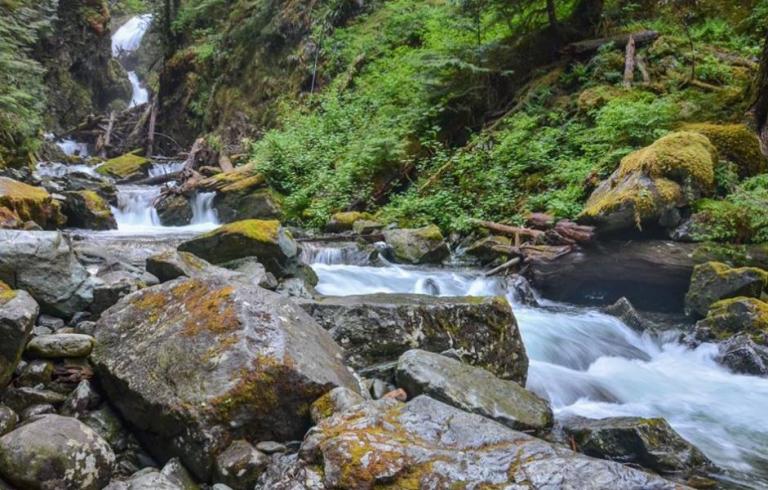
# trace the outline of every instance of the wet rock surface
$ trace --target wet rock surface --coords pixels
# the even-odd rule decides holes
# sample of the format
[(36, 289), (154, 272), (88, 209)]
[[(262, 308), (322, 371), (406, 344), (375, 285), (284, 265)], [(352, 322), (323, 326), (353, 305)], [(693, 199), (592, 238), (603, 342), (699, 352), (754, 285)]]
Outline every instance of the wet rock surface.
[(24, 291), (13, 291), (6, 283), (0, 282), (0, 392), (7, 385), (19, 361), (29, 339), (39, 311), (39, 307), (29, 294)]
[(768, 272), (752, 267), (733, 268), (723, 263), (717, 262), (708, 262), (695, 267), (692, 275), (690, 288), (686, 296), (686, 311), (689, 315), (701, 318), (705, 316), (713, 304), (720, 300), (741, 296), (745, 297), (760, 298), (764, 289), (768, 288)]
[(423, 228), (411, 229), (393, 229), (384, 231), (384, 240), (391, 249), (394, 257), (398, 261), (413, 264), (439, 263), (449, 256), (450, 251), (438, 226), (432, 225)]
[(300, 303), (333, 337), (345, 351), (347, 360), (355, 369), (396, 360), (405, 351), (415, 348), (436, 352), (454, 349), (466, 356), (467, 362), (484, 368), (502, 378), (525, 383), (528, 366), (528, 360), (513, 312), (504, 297), (474, 298), (470, 297), (456, 298), (401, 294), (380, 294), (374, 295), (335, 297), (323, 297)]
[(234, 439), (263, 440), (291, 440), (300, 438), (309, 426), (309, 404), (333, 387), (342, 386), (357, 390), (357, 383), (341, 361), (341, 351), (328, 334), (305, 313), (285, 298), (238, 279), (234, 273), (171, 281), (130, 295), (103, 314), (95, 329), (97, 342), (92, 357), (96, 370), (110, 400), (137, 432), (147, 448), (160, 458), (176, 456), (201, 479), (208, 480), (212, 473), (215, 459)]

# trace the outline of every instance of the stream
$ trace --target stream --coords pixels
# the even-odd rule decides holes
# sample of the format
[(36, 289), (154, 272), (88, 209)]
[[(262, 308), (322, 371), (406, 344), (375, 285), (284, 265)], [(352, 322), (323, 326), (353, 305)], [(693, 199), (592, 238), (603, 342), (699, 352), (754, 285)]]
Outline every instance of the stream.
[[(528, 388), (550, 401), (557, 418), (575, 415), (593, 418), (616, 416), (664, 417), (676, 430), (725, 470), (722, 483), (731, 488), (768, 487), (768, 423), (765, 416), (768, 405), (768, 379), (733, 374), (715, 362), (716, 346), (706, 344), (693, 351), (676, 342), (674, 332), (659, 337), (637, 333), (618, 319), (595, 310), (550, 302), (540, 298), (538, 307), (526, 306), (518, 302), (499, 279), (486, 278), (477, 270), (416, 268), (387, 264), (382, 267), (370, 266), (366, 255), (351, 245), (344, 248), (318, 247), (303, 256), (319, 275), (318, 293), (329, 295), (354, 295), (378, 293), (413, 293), (446, 296), (506, 296), (514, 310), (530, 360)], [(212, 206), (213, 193), (201, 193), (191, 199), (194, 216), (190, 225), (178, 227), (163, 227), (153, 203), (161, 191), (161, 186), (117, 185), (118, 195), (113, 211), (119, 229), (105, 232), (73, 230), (72, 234), (91, 243), (104, 243), (136, 263), (159, 248), (174, 246), (177, 241), (216, 227), (220, 223)], [(152, 18), (146, 15), (132, 18), (113, 35), (113, 55), (117, 57), (138, 47)], [(48, 163), (38, 167), (38, 174), (59, 177), (70, 172), (94, 173), (93, 166)], [(133, 89), (132, 106), (147, 103), (147, 92), (135, 72), (129, 71)], [(150, 171), (150, 177), (178, 170), (180, 163), (155, 163)], [(68, 154), (88, 152), (83, 144), (66, 139), (58, 143)]]

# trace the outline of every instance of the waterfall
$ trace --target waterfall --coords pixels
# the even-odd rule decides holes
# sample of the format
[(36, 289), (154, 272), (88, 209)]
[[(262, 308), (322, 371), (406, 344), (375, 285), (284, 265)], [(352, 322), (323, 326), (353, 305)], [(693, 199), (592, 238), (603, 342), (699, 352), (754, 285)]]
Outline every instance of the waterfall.
[[(515, 304), (511, 294), (506, 294), (513, 307), (530, 360), (528, 388), (550, 401), (556, 416), (577, 415), (594, 418), (619, 416), (663, 417), (684, 437), (696, 445), (716, 463), (729, 471), (726, 478), (768, 486), (768, 426), (765, 422), (765, 408), (768, 404), (768, 379), (734, 374), (715, 362), (717, 347), (709, 343), (692, 350), (676, 342), (674, 332), (658, 337), (638, 333), (616, 318), (592, 309), (569, 306), (541, 300), (541, 308)], [(505, 294), (503, 282), (473, 272), (407, 267), (371, 267), (314, 263), (313, 268), (319, 276), (318, 292), (331, 295), (354, 295), (378, 293), (422, 293), (448, 296)]]
[(123, 185), (118, 187), (117, 206), (112, 209), (114, 215), (118, 225), (118, 230), (137, 229), (139, 230), (154, 227), (160, 227), (161, 225), (157, 212), (153, 205), (154, 201), (160, 194), (160, 188), (147, 186), (131, 186)]
[(371, 251), (360, 247), (356, 242), (341, 242), (333, 244), (330, 246), (322, 246), (309, 242), (302, 244), (301, 260), (306, 263), (311, 263), (331, 265), (338, 264), (345, 264), (366, 265), (370, 264)]
[(72, 139), (62, 139), (55, 142), (58, 147), (63, 151), (65, 155), (70, 156), (78, 155), (82, 157), (86, 157), (89, 156), (89, 152), (87, 144), (82, 142), (78, 142)]
[(180, 171), (184, 168), (185, 162), (173, 162), (171, 163), (154, 163), (149, 169), (148, 173), (149, 177), (156, 177), (170, 174), (175, 173)]
[(129, 107), (133, 107), (138, 106), (144, 104), (148, 102), (148, 93), (147, 89), (142, 86), (138, 78), (138, 75), (133, 71), (128, 71), (128, 77), (132, 87), (132, 98)]
[[(144, 36), (152, 21), (152, 14), (145, 14), (138, 16), (132, 17), (113, 34), (112, 39), (112, 56), (120, 60), (124, 59), (125, 55), (135, 52), (139, 47)], [(147, 103), (149, 97), (147, 89), (142, 85), (136, 72), (130, 69), (127, 74), (132, 87), (132, 95), (129, 107), (134, 107)]]
[(216, 194), (215, 192), (199, 192), (193, 197), (191, 205), (192, 205), (193, 215), (191, 222), (192, 225), (219, 224), (218, 216), (213, 206), (213, 200)]

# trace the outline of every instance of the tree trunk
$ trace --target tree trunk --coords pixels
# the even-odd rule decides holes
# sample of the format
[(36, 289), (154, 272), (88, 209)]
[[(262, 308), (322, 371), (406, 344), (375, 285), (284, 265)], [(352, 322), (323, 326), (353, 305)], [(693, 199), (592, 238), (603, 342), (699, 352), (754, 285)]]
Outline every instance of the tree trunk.
[(627, 89), (631, 88), (634, 77), (635, 65), (635, 59), (636, 51), (634, 38), (631, 34), (626, 47), (625, 56), (625, 66), (623, 82), (624, 88)]

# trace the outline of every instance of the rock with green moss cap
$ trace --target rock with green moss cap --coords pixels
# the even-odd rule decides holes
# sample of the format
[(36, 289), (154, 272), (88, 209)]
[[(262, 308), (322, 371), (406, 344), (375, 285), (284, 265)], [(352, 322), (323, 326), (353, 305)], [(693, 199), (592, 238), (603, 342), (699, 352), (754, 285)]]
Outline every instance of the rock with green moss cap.
[(146, 177), (149, 169), (152, 165), (151, 161), (147, 158), (137, 154), (137, 152), (131, 152), (115, 158), (108, 160), (96, 169), (99, 174), (111, 177), (123, 181), (136, 180)]
[(442, 355), (413, 348), (398, 358), (396, 376), (397, 386), (404, 388), (410, 397), (424, 394), (462, 410), (484, 416), (516, 430), (543, 430), (552, 426), (553, 415), (548, 403), (514, 381), (500, 379), (484, 369), (472, 366)]
[(694, 199), (711, 193), (714, 189), (714, 168), (717, 161), (717, 150), (704, 135), (691, 132), (677, 132), (663, 137), (652, 144), (625, 157), (617, 170), (592, 193), (579, 217), (581, 222), (596, 225), (603, 232), (615, 232), (657, 226), (671, 229), (680, 223), (680, 215), (678, 209), (686, 206)]
[(342, 351), (327, 332), (290, 300), (254, 285), (244, 276), (228, 271), (192, 278), (181, 278), (139, 291), (123, 298), (101, 316), (95, 327), (96, 344), (91, 356), (98, 378), (112, 404), (133, 427), (146, 448), (161, 461), (176, 456), (203, 481), (210, 482), (217, 457), (234, 439), (245, 439), (252, 443), (264, 440), (287, 441), (300, 439), (311, 424), (309, 408), (312, 402), (334, 387), (341, 386), (357, 390), (357, 381), (342, 363)]
[(768, 303), (755, 298), (741, 297), (720, 300), (712, 305), (706, 317), (696, 324), (697, 336), (704, 341), (724, 341), (737, 334), (745, 334), (760, 344), (768, 345)]
[(30, 220), (45, 229), (56, 229), (66, 223), (66, 218), (61, 212), (61, 205), (44, 188), (31, 186), (6, 177), (0, 177), (0, 209), (4, 208), (5, 220), (16, 221), (13, 217), (25, 222)]
[(266, 269), (277, 277), (283, 277), (295, 273), (298, 266), (298, 245), (289, 231), (282, 226), (278, 220), (244, 220), (224, 225), (210, 232), (180, 244), (178, 250), (192, 253), (214, 264), (222, 263), (242, 258), (256, 256)]
[(30, 489), (101, 490), (109, 481), (115, 461), (115, 456), (109, 445), (93, 430), (74, 418), (55, 415), (44, 415), (16, 429), (0, 438), (0, 475), (19, 488)]
[(340, 212), (333, 214), (330, 220), (326, 225), (326, 231), (332, 233), (337, 233), (347, 231), (351, 231), (355, 222), (362, 220), (371, 220), (372, 217), (369, 213), (356, 211), (349, 211), (345, 212)]
[(718, 150), (721, 159), (735, 163), (740, 176), (744, 178), (756, 175), (766, 171), (768, 161), (761, 151), (759, 142), (756, 133), (743, 124), (728, 124), (724, 125), (704, 123), (684, 125), (681, 130), (695, 132), (706, 136)]
[(39, 312), (39, 306), (26, 291), (15, 291), (6, 284), (0, 281), (0, 340), (0, 388), (1, 392), (8, 383), (19, 361), (30, 336)]
[(664, 418), (616, 417), (597, 420), (575, 417), (564, 420), (563, 424), (566, 434), (572, 437), (579, 451), (590, 456), (640, 466), (663, 475), (680, 480), (684, 480), (695, 474), (705, 475), (714, 468), (712, 462), (698, 449), (675, 432)]
[(393, 229), (384, 231), (384, 240), (391, 249), (395, 260), (401, 262), (415, 264), (440, 263), (451, 254), (439, 228), (435, 224), (415, 229)]
[(723, 263), (717, 262), (709, 262), (695, 266), (692, 276), (690, 288), (686, 296), (686, 314), (700, 318), (706, 316), (711, 306), (719, 300), (741, 296), (756, 298), (760, 298), (763, 292), (768, 286), (768, 272), (761, 269), (750, 267), (733, 268)]
[(679, 487), (663, 478), (613, 462), (595, 459), (576, 453), (560, 445), (554, 445), (475, 414), (465, 412), (425, 396), (420, 396), (405, 404), (389, 399), (364, 402), (333, 413), (306, 434), (297, 458), (286, 460), (259, 480), (259, 488), (306, 488), (306, 482), (311, 482), (314, 489), (357, 489), (386, 488), (413, 490), (425, 488), (561, 488), (630, 490), (641, 489), (672, 490)]
[(203, 180), (198, 186), (199, 191), (216, 192), (213, 202), (213, 206), (216, 210), (219, 218), (223, 223), (249, 219), (278, 219), (282, 217), (282, 197), (267, 187), (265, 178), (260, 174), (255, 172), (250, 165), (246, 165), (229, 172), (223, 172)]
[(159, 220), (163, 226), (183, 226), (189, 224), (193, 217), (193, 210), (188, 198), (180, 194), (170, 193), (164, 195), (154, 204), (157, 211)]
[(407, 350), (416, 348), (436, 352), (453, 349), (463, 356), (468, 363), (484, 368), (501, 378), (513, 380), (524, 385), (528, 369), (528, 359), (512, 309), (504, 297), (443, 297), (409, 294), (376, 294), (370, 295), (336, 297), (328, 296), (312, 301), (304, 301), (300, 304), (323, 326), (344, 349), (347, 362), (355, 368), (364, 368), (393, 362)]
[(102, 230), (117, 229), (117, 224), (110, 207), (107, 201), (94, 191), (86, 190), (81, 191), (71, 192), (65, 193), (66, 199), (64, 206), (64, 212), (67, 217), (67, 226), (87, 229)]

